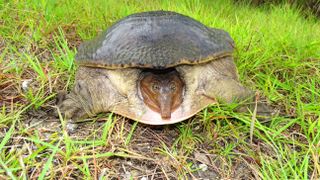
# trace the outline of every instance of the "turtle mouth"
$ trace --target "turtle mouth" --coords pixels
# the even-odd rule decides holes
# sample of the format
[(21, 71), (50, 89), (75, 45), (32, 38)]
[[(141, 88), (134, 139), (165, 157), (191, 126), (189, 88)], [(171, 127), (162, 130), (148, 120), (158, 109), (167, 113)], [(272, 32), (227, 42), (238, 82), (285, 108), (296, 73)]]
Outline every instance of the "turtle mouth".
[(148, 108), (155, 112), (159, 114), (163, 120), (171, 120), (171, 114), (182, 104), (185, 84), (180, 77), (179, 73), (173, 68), (158, 70), (143, 70), (140, 75), (137, 85), (139, 97)]
[(211, 99), (205, 98), (204, 96), (200, 96), (199, 99), (202, 103), (195, 107), (196, 108), (187, 109), (183, 106), (179, 106), (177, 109), (172, 112), (171, 111), (171, 115), (170, 119), (164, 119), (162, 118), (160, 113), (154, 111), (147, 106), (144, 109), (144, 111), (138, 111), (138, 113), (129, 109), (121, 108), (121, 107), (118, 109), (114, 109), (113, 113), (119, 114), (126, 117), (148, 125), (164, 125), (177, 123), (189, 118), (193, 116), (202, 109), (206, 107), (209, 104), (216, 102)]

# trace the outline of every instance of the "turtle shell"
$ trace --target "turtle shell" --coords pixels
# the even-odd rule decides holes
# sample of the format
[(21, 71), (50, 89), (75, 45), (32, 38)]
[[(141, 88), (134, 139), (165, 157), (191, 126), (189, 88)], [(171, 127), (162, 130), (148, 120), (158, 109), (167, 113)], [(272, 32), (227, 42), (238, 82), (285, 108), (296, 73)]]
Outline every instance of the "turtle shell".
[(226, 56), (232, 55), (233, 49), (233, 41), (227, 32), (219, 29), (210, 28), (191, 18), (174, 12), (166, 11), (153, 11), (151, 12), (144, 12), (131, 15), (119, 21), (95, 39), (84, 43), (79, 47), (76, 59), (80, 65), (113, 69), (134, 67), (145, 68), (163, 69), (176, 66), (182, 64), (196, 64), (203, 63)]

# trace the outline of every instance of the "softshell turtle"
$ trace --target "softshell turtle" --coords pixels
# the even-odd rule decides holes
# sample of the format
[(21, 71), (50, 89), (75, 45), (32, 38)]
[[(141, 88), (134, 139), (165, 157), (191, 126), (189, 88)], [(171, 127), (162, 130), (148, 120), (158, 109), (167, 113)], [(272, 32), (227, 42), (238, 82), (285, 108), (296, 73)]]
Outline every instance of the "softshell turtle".
[(146, 124), (157, 125), (170, 124), (182, 121), (192, 116), (208, 105), (222, 101), (228, 103), (246, 100), (250, 103), (254, 101), (254, 92), (241, 85), (239, 81), (237, 71), (232, 55), (234, 48), (234, 42), (228, 33), (222, 30), (208, 27), (189, 17), (171, 11), (154, 11), (134, 14), (119, 21), (92, 41), (85, 42), (79, 48), (76, 57), (76, 61), (79, 65), (76, 75), (75, 85), (73, 90), (59, 106), (61, 111), (68, 118), (77, 118), (85, 116), (92, 116), (101, 112), (113, 112)]

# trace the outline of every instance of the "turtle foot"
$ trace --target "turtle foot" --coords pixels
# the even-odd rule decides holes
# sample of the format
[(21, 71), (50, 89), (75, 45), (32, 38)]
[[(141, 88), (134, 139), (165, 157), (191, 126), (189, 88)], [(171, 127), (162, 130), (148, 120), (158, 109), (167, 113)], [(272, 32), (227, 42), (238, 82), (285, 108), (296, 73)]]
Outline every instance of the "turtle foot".
[(263, 102), (257, 102), (257, 104), (253, 103), (249, 105), (245, 105), (238, 108), (237, 111), (240, 112), (246, 113), (250, 113), (254, 114), (257, 119), (262, 122), (264, 122), (268, 121), (277, 114), (277, 111), (268, 104)]
[(57, 104), (58, 108), (56, 111), (55, 115), (59, 117), (60, 116), (59, 114), (63, 115), (61, 116), (67, 119), (76, 119), (81, 117), (85, 117), (88, 114), (80, 103), (75, 94), (71, 92), (70, 94), (66, 94), (65, 92), (60, 92), (62, 93), (58, 93), (57, 98)]

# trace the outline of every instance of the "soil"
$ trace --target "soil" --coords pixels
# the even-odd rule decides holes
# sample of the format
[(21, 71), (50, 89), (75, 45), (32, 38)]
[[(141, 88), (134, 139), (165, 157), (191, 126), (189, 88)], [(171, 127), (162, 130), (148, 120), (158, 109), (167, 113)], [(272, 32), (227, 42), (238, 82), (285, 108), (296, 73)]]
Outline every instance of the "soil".
[[(213, 148), (209, 139), (204, 139), (202, 143), (196, 144), (192, 150), (183, 152), (183, 148), (179, 147), (175, 143), (180, 134), (178, 129), (178, 125), (156, 126), (150, 126), (141, 124), (137, 124), (136, 128), (129, 143), (126, 145), (125, 141), (127, 136), (134, 124), (134, 121), (118, 116), (113, 116), (116, 122), (109, 135), (108, 141), (105, 146), (96, 146), (94, 150), (89, 150), (87, 146), (83, 146), (85, 155), (111, 152), (115, 153), (124, 152), (129, 155), (126, 157), (117, 156), (88, 159), (90, 170), (97, 177), (107, 177), (107, 179), (146, 179), (226, 179), (258, 179), (255, 169), (258, 164), (250, 159), (239, 156), (234, 156), (230, 162), (228, 158), (221, 155), (212, 153)], [(56, 117), (52, 115), (52, 109), (44, 109), (29, 111), (24, 116), (24, 120), (21, 128), (25, 129), (26, 135), (35, 134), (43, 141), (51, 142), (52, 137), (63, 136), (63, 129), (65, 130), (72, 140), (96, 140), (101, 139), (103, 126), (107, 121), (108, 113), (96, 120), (88, 119), (82, 123), (77, 123), (70, 121), (66, 122), (65, 128), (62, 127), (61, 121)], [(76, 167), (67, 169), (72, 163), (66, 165), (61, 160), (61, 155), (57, 154), (54, 158), (57, 168), (54, 177), (71, 177), (71, 179), (84, 176)], [(11, 145), (37, 148), (32, 142), (22, 141), (12, 141)], [(199, 124), (193, 129), (194, 133), (205, 134), (205, 129)], [(191, 163), (192, 172), (184, 167)], [(173, 147), (177, 149), (178, 155), (172, 152)], [(167, 152), (161, 151), (167, 147)], [(61, 145), (61, 149), (65, 149), (64, 145)], [(76, 163), (81, 164), (80, 159)], [(181, 164), (183, 162), (188, 164)]]

